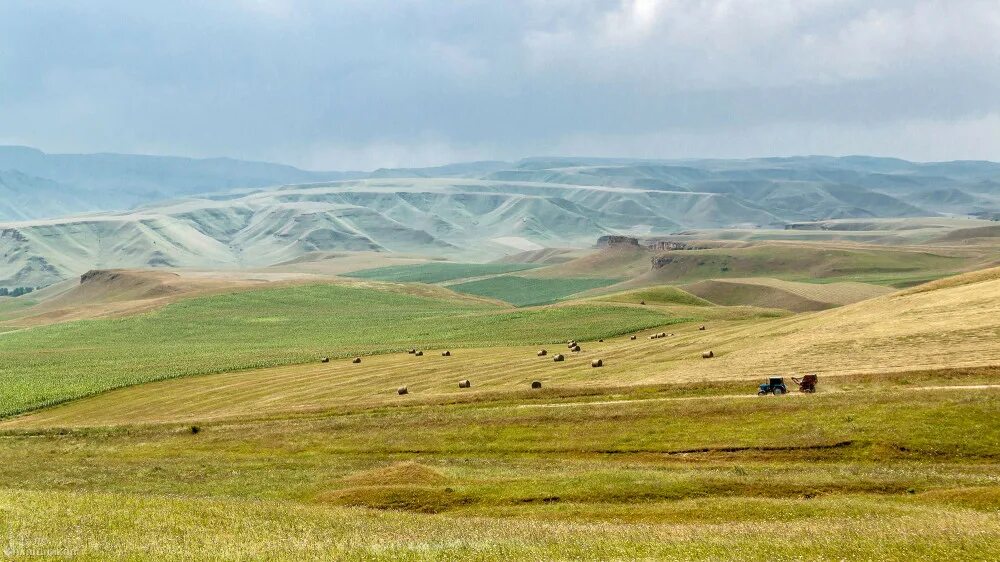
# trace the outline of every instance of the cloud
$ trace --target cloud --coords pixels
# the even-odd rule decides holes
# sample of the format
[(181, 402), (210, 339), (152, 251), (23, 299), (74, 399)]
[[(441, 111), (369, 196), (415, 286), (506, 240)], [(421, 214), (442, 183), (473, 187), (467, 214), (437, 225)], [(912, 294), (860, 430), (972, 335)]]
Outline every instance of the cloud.
[[(120, 1), (0, 2), (0, 138), (18, 139), (51, 151), (144, 151), (281, 160), (312, 167), (354, 168), (442, 163), (442, 158), (505, 158), (573, 150), (621, 155), (667, 156), (696, 149), (704, 155), (787, 153), (799, 145), (810, 152), (893, 152), (903, 157), (957, 157), (955, 146), (979, 157), (1000, 158), (1000, 139), (976, 133), (1000, 111), (1000, 11), (995, 0), (536, 0), (446, 2), (442, 0), (252, 0), (123, 2)], [(947, 147), (933, 139), (951, 138)]]

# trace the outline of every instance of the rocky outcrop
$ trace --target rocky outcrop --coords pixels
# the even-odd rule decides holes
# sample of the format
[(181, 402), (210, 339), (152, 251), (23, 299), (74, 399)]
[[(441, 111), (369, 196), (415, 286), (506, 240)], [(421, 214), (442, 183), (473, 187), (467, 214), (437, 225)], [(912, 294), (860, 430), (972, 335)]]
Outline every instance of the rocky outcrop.
[(647, 244), (647, 247), (652, 250), (659, 251), (684, 250), (697, 249), (687, 243), (675, 241), (663, 240), (656, 240)]
[(652, 269), (659, 269), (668, 265), (674, 262), (674, 257), (667, 255), (659, 255), (654, 257), (653, 257), (651, 261)]
[(620, 235), (606, 235), (600, 237), (597, 242), (597, 248), (614, 248), (619, 247), (634, 248), (638, 248), (640, 244), (638, 238)]

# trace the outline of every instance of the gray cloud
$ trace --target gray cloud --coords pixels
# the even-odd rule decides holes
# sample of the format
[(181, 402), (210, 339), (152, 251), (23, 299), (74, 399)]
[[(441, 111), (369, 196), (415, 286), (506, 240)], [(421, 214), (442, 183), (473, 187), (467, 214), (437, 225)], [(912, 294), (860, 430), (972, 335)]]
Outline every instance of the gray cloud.
[(213, 2), (11, 1), (0, 3), (0, 142), (31, 144), (51, 151), (122, 151), (272, 159), (315, 168), (363, 168), (570, 152), (628, 156), (740, 156), (801, 153), (878, 153), (919, 159), (1000, 158), (1000, 135), (990, 134), (1000, 119), (1000, 6), (997, 0), (798, 0), (533, 0), (448, 2), (373, 0), (233, 0)]

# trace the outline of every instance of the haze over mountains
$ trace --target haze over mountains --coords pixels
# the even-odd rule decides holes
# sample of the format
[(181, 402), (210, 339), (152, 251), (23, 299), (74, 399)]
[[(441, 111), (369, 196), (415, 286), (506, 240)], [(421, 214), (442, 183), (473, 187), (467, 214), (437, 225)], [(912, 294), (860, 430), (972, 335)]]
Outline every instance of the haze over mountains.
[(371, 172), (312, 172), (281, 165), (225, 159), (200, 160), (169, 157), (121, 155), (51, 155), (22, 147), (1, 147), (0, 156), (0, 218), (0, 246), (0, 286), (43, 286), (97, 267), (142, 267), (171, 266), (256, 267), (297, 259), (312, 252), (385, 251), (483, 260), (541, 247), (586, 247), (605, 234), (661, 235), (693, 228), (782, 228), (791, 223), (843, 218), (876, 218), (954, 215), (992, 217), (1000, 210), (1000, 165), (989, 162), (914, 163), (896, 159), (864, 157), (804, 157), (739, 160), (643, 160), (596, 158), (530, 158), (515, 162), (476, 162), (421, 169), (384, 169)]

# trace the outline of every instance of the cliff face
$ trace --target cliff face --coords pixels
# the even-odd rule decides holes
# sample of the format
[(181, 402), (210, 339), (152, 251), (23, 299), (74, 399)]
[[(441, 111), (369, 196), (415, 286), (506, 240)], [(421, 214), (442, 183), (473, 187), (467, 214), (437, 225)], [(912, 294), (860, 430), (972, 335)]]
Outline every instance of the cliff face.
[(672, 241), (656, 240), (648, 243), (647, 246), (650, 249), (660, 251), (696, 249), (689, 244), (684, 242)]
[(597, 242), (597, 247), (600, 248), (625, 247), (639, 247), (639, 241), (637, 238), (620, 235), (606, 235), (600, 237)]

